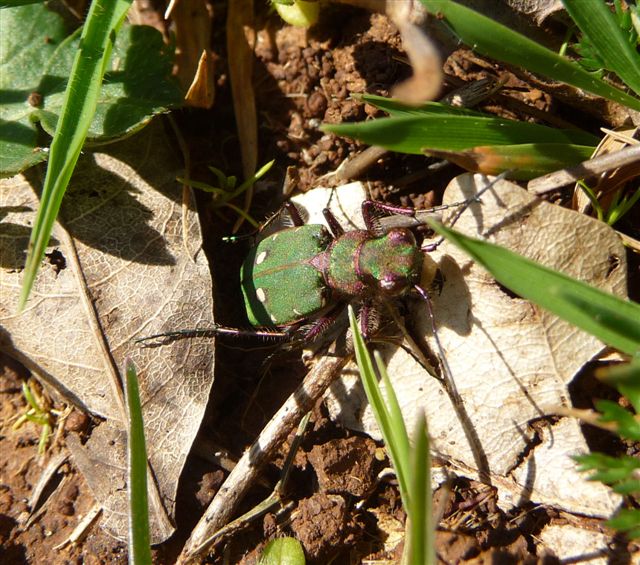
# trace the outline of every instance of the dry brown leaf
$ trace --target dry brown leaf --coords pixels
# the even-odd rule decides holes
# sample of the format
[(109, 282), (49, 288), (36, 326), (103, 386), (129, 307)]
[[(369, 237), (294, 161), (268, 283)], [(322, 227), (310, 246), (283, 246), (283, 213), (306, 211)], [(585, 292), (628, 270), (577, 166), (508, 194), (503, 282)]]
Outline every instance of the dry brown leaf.
[[(542, 443), (532, 447), (532, 421), (554, 413), (555, 407), (571, 405), (567, 387), (579, 369), (603, 349), (601, 342), (522, 299), (512, 296), (494, 282), (493, 278), (450, 243), (445, 243), (433, 255), (445, 279), (441, 292), (432, 292), (436, 324), (460, 399), (455, 404), (440, 382), (428, 374), (404, 349), (385, 350), (390, 375), (410, 429), (417, 413), (425, 409), (436, 451), (450, 461), (458, 473), (481, 478), (498, 486), (503, 504), (514, 504), (526, 499), (553, 504), (571, 511), (608, 516), (620, 499), (599, 483), (589, 483), (578, 472), (570, 457), (588, 448), (574, 420), (563, 420), (539, 433)], [(544, 264), (616, 294), (626, 297), (626, 266), (623, 246), (614, 231), (604, 224), (571, 211), (537, 200), (514, 184), (503, 180), (464, 213), (456, 226), (461, 232), (486, 238)], [(379, 433), (352, 369), (334, 388), (333, 414), (350, 426), (363, 429), (379, 438)], [(475, 186), (484, 187), (482, 176), (463, 175), (451, 183), (445, 196), (446, 202), (458, 202), (475, 194)], [(415, 304), (417, 332), (435, 349), (424, 304)], [(354, 194), (354, 201), (363, 200), (364, 194)]]
[[(215, 90), (213, 70), (213, 61), (209, 52), (213, 19), (213, 8), (211, 4), (203, 0), (182, 0), (172, 5), (171, 16), (175, 29), (176, 53), (176, 74), (184, 92), (191, 87), (196, 80), (196, 74), (200, 73), (201, 81), (207, 81), (200, 86), (202, 90), (211, 93), (211, 103), (213, 103), (213, 94)], [(204, 61), (207, 73), (202, 74), (201, 67)], [(208, 54), (207, 60), (203, 61), (203, 51)]]
[[(3, 180), (0, 186), (0, 210), (4, 216), (1, 227), (4, 237), (0, 239), (1, 261), (0, 346), (49, 383), (63, 398), (107, 420), (112, 432), (98, 432), (119, 444), (124, 426), (120, 380), (125, 358), (130, 357), (138, 368), (149, 459), (168, 515), (173, 515), (178, 478), (203, 416), (213, 378), (213, 349), (210, 341), (178, 341), (164, 347), (143, 349), (134, 339), (166, 330), (212, 325), (212, 291), (208, 265), (201, 248), (201, 234), (195, 210), (186, 210), (188, 241), (183, 241), (182, 190), (175, 180), (178, 168), (160, 126), (151, 126), (128, 141), (111, 147), (109, 153), (89, 153), (81, 158), (62, 206), (61, 223), (57, 224), (32, 296), (22, 316), (16, 313), (26, 247), (37, 204), (33, 187), (41, 185), (41, 179), (18, 177)], [(109, 460), (113, 469), (123, 466), (116, 448), (93, 453), (92, 440), (88, 441), (88, 456), (103, 459), (98, 471), (114, 492), (123, 486), (115, 474), (103, 472)], [(126, 508), (115, 506), (105, 485), (93, 493), (106, 509), (126, 515)], [(155, 542), (165, 539), (173, 530), (166, 517), (156, 514)], [(127, 535), (121, 524), (111, 531), (120, 538)], [(156, 495), (156, 510), (161, 513)]]
[[(253, 69), (255, 37), (253, 6), (253, 0), (237, 0), (228, 4), (228, 11), (226, 27), (229, 71), (231, 81), (233, 104), (241, 150), (242, 162), (242, 168), (244, 179), (249, 179), (255, 173), (257, 164), (257, 118), (253, 82)], [(244, 211), (248, 211), (253, 192), (251, 186), (245, 193), (245, 202)], [(234, 233), (244, 221), (240, 216), (233, 229)]]

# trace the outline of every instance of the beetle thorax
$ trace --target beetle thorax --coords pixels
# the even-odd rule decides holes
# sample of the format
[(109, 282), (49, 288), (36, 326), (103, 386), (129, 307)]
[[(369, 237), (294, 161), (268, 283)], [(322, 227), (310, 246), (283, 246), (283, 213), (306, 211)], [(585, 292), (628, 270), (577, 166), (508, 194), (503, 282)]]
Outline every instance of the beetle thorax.
[(354, 297), (368, 294), (392, 296), (397, 296), (406, 292), (419, 281), (423, 257), (412, 233), (404, 229), (394, 229), (382, 236), (373, 238), (369, 232), (362, 230), (348, 232), (336, 239), (331, 245), (328, 251), (329, 259), (325, 277), (329, 286), (334, 290), (344, 295)]

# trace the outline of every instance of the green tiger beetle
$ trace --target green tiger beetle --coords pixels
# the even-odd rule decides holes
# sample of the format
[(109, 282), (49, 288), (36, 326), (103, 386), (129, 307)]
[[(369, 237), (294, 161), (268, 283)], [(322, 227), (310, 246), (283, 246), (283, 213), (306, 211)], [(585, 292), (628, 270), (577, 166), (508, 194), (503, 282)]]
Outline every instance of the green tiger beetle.
[[(416, 209), (367, 200), (361, 205), (365, 228), (345, 231), (328, 208), (322, 211), (328, 227), (318, 224), (305, 224), (299, 211), (292, 202), (284, 206), (294, 226), (282, 229), (266, 237), (251, 249), (241, 268), (241, 285), (247, 316), (253, 328), (247, 330), (215, 325), (211, 328), (175, 331), (146, 337), (138, 341), (165, 338), (169, 340), (185, 337), (224, 335), (276, 338), (292, 341), (310, 341), (327, 331), (350, 302), (358, 305), (360, 326), (364, 337), (369, 336), (376, 319), (376, 304), (414, 292), (424, 300), (431, 312), (431, 305), (427, 290), (419, 283), (423, 273), (429, 266), (425, 255), (442, 242), (420, 247), (410, 229), (403, 227), (382, 228), (380, 218), (385, 215), (396, 215), (416, 218)], [(458, 203), (463, 207), (478, 200), (481, 194), (495, 184), (494, 180), (469, 201)]]

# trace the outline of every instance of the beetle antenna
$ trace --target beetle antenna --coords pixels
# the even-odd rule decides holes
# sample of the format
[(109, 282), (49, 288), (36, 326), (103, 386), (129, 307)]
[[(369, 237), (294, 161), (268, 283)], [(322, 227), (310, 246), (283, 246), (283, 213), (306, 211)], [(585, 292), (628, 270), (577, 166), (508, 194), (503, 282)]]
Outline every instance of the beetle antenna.
[[(481, 203), (481, 196), (490, 189), (498, 182), (504, 179), (509, 174), (513, 171), (508, 170), (502, 172), (487, 184), (472, 197), (462, 202), (451, 205), (449, 206), (454, 206), (457, 204), (460, 206), (453, 215), (448, 227), (452, 228), (462, 215), (469, 207), (472, 204), (477, 203)], [(432, 252), (444, 242), (445, 238), (442, 236), (433, 243), (427, 244), (423, 249), (423, 251)]]

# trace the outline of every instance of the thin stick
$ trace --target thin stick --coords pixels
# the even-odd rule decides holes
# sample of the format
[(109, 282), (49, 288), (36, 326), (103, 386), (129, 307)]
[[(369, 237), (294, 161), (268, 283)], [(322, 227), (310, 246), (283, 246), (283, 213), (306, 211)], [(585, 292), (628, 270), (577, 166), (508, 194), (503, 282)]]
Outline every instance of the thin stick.
[(186, 563), (207, 551), (218, 538), (216, 532), (223, 528), (235, 511), (239, 503), (256, 481), (261, 468), (275, 456), (281, 444), (304, 416), (311, 409), (337, 377), (351, 355), (353, 349), (336, 340), (330, 346), (327, 352), (321, 357), (303, 382), (285, 402), (265, 427), (259, 437), (243, 455), (218, 492), (191, 534), (178, 560), (179, 564)]
[(538, 195), (544, 194), (580, 180), (595, 176), (604, 172), (640, 161), (640, 144), (585, 161), (575, 166), (566, 168), (531, 180), (527, 186), (527, 190), (533, 194)]

